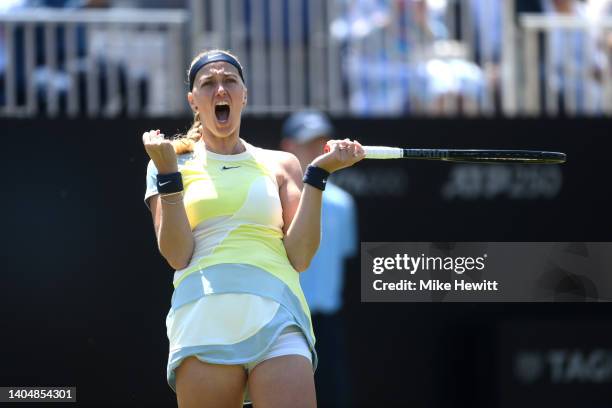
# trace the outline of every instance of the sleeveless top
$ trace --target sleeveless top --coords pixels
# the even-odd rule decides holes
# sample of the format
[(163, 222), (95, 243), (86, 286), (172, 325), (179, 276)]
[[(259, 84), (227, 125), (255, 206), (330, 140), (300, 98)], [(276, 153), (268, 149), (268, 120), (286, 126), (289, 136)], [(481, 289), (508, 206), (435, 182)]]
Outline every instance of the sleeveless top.
[[(207, 151), (201, 141), (196, 143), (194, 152), (178, 156), (178, 168), (183, 178), (185, 210), (195, 239), (195, 247), (189, 266), (175, 272), (173, 281), (174, 289), (171, 309), (167, 319), (168, 335), (170, 342), (169, 381), (173, 389), (173, 371), (187, 355), (196, 355), (205, 361), (213, 363), (240, 364), (252, 361), (264, 353), (282, 330), (291, 325), (298, 326), (304, 334), (313, 353), (313, 363), (316, 368), (315, 340), (310, 317), (310, 312), (299, 282), (299, 274), (289, 262), (283, 242), (283, 227), (282, 210), (276, 178), (266, 162), (266, 152), (241, 140), (247, 151), (234, 155), (222, 155)], [(147, 190), (144, 201), (156, 193), (156, 168), (151, 160), (147, 169)]]

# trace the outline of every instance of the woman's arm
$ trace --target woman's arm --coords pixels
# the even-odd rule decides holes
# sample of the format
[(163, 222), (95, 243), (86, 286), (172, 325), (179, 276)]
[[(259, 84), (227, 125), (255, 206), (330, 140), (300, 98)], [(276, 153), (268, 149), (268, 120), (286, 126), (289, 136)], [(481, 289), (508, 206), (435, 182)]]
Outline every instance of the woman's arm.
[(149, 199), (159, 251), (169, 264), (173, 268), (177, 270), (185, 268), (190, 262), (193, 252), (195, 244), (193, 234), (190, 227), (183, 202), (181, 194), (173, 195), (161, 198), (160, 194), (153, 196)]
[(286, 153), (281, 166), (284, 170), (285, 181), (279, 188), (279, 193), (283, 209), (284, 233), (284, 244), (289, 260), (296, 271), (301, 272), (307, 269), (318, 248), (320, 242), (322, 191), (302, 182), (302, 172), (300, 163), (294, 155)]
[[(153, 219), (155, 231), (160, 252), (173, 269), (182, 269), (188, 265), (192, 256), (195, 244), (193, 234), (190, 227), (183, 202), (182, 192), (177, 194), (165, 195), (158, 194), (149, 198), (149, 202)], [(145, 149), (152, 160), (159, 174), (166, 174), (173, 173), (178, 171), (177, 159), (174, 148), (169, 140), (164, 139), (163, 135), (158, 130), (143, 133), (143, 142)]]
[[(302, 184), (302, 175), (301, 166), (297, 158), (292, 154), (284, 153), (281, 159), (281, 167), (284, 173), (284, 181), (279, 187), (279, 193), (283, 209), (284, 231), (284, 244), (289, 260), (296, 271), (301, 272), (307, 269), (318, 248), (320, 240), (321, 223), (322, 191), (308, 184)], [(363, 150), (359, 142), (343, 141), (332, 141), (328, 143), (331, 148), (331, 152), (321, 155), (311, 163), (331, 173), (345, 167), (351, 166), (365, 156)]]

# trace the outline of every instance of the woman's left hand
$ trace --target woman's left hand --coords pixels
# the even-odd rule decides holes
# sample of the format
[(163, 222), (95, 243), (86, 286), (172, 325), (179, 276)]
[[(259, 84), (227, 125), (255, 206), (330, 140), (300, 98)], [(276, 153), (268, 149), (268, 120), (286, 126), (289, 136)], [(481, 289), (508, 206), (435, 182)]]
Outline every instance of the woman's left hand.
[(352, 141), (348, 139), (342, 140), (331, 140), (327, 142), (326, 147), (329, 151), (317, 157), (311, 164), (332, 173), (343, 168), (349, 167), (361, 160), (365, 157), (365, 153), (361, 144), (357, 141)]

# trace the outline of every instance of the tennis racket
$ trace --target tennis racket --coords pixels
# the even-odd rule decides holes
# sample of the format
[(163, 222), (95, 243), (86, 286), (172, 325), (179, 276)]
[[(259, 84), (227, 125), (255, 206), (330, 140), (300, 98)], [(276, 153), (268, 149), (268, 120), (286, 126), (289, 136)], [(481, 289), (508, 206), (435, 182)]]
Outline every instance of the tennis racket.
[[(506, 162), (513, 163), (544, 164), (560, 164), (566, 162), (566, 154), (559, 152), (555, 152), (532, 150), (503, 150), (481, 149), (409, 149), (393, 147), (377, 146), (363, 146), (366, 159), (407, 159), (438, 160), (456, 162), (491, 163), (502, 163)], [(329, 146), (325, 146), (325, 152), (329, 152)]]

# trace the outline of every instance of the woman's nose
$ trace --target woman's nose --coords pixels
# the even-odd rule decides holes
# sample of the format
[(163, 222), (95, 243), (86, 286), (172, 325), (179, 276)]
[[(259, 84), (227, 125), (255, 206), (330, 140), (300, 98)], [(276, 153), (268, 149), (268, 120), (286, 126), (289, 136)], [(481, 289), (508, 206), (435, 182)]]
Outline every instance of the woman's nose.
[(220, 95), (225, 95), (226, 92), (222, 84), (219, 84), (218, 88), (217, 89), (217, 94)]

